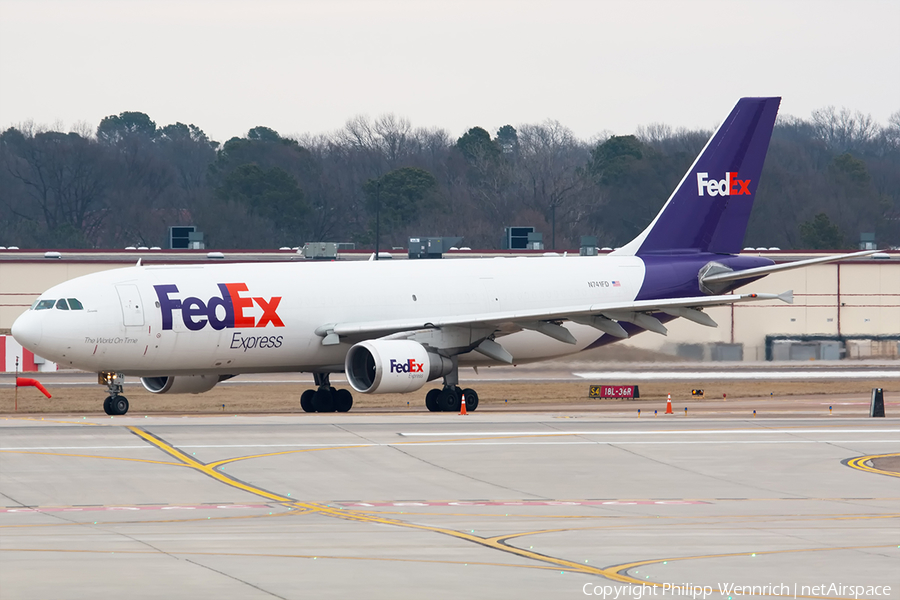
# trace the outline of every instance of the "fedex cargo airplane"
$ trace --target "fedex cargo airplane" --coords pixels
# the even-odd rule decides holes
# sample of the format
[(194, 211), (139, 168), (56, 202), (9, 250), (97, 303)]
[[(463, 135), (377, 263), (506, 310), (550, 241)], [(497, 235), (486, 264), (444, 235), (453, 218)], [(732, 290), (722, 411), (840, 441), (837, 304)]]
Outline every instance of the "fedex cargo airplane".
[(369, 394), (415, 391), (442, 377), (444, 384), (425, 393), (425, 404), (430, 411), (457, 411), (464, 392), (468, 410), (478, 408), (477, 392), (459, 387), (459, 365), (497, 365), (531, 362), (571, 354), (649, 331), (666, 335), (665, 322), (682, 317), (703, 326), (717, 326), (703, 308), (765, 299), (792, 302), (792, 294), (737, 294), (734, 290), (771, 272), (869, 254), (861, 252), (779, 264), (765, 258), (739, 255), (781, 98), (742, 98), (710, 139), (657, 216), (637, 238), (606, 256), (304, 263), (137, 266), (79, 277), (49, 289), (13, 325), (12, 334), (22, 346), (62, 366), (97, 372), (110, 393), (103, 404), (108, 415), (124, 415), (129, 407), (122, 388), (125, 375), (140, 377), (145, 388), (154, 393), (201, 393), (238, 374), (268, 372), (313, 372), (316, 386), (300, 394), (300, 406), (307, 412), (349, 411), (354, 400), (350, 390), (331, 387), (329, 375), (343, 371), (354, 391)]

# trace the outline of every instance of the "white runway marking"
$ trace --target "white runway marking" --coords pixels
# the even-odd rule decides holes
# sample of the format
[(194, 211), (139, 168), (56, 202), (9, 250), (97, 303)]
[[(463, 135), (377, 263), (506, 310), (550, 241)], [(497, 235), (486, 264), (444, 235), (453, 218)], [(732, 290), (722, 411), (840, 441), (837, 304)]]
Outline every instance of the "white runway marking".
[(573, 372), (574, 376), (584, 379), (604, 380), (608, 381), (615, 380), (644, 381), (671, 380), (687, 381), (696, 380), (748, 380), (752, 379), (775, 380), (819, 380), (842, 379), (900, 379), (900, 370), (868, 371), (835, 370), (749, 371), (734, 370), (736, 371), (669, 371), (647, 372), (625, 371), (590, 372)]
[(398, 435), (406, 437), (419, 436), (443, 436), (454, 437), (477, 436), (549, 436), (572, 435), (683, 435), (706, 434), (788, 434), (811, 433), (834, 433), (838, 434), (853, 433), (900, 433), (900, 429), (733, 429), (719, 429), (717, 430), (662, 430), (658, 431), (636, 430), (614, 431), (585, 431), (493, 432), (420, 432), (398, 433)]
[[(443, 446), (470, 446), (519, 445), (607, 445), (611, 446), (628, 445), (686, 445), (707, 444), (711, 445), (724, 444), (728, 445), (739, 444), (838, 444), (883, 443), (898, 444), (897, 440), (861, 440), (725, 440), (690, 440), (668, 441), (592, 441), (588, 440), (551, 442), (545, 441), (475, 442), (439, 442), (423, 444), (420, 447)], [(406, 448), (411, 446), (404, 444), (375, 444), (381, 446), (402, 446)]]
[(78, 507), (12, 507), (4, 509), (0, 509), (0, 513), (48, 513), (63, 512), (134, 511), (163, 510), (208, 510), (262, 508), (271, 508), (271, 505), (257, 504), (245, 504), (241, 505), (185, 505), (127, 506), (100, 506)]
[[(389, 443), (350, 444), (339, 442), (328, 444), (290, 444), (246, 445), (242, 446), (228, 445), (217, 446), (213, 445), (201, 446), (208, 449), (225, 448), (323, 448), (335, 447), (343, 449), (375, 447), (403, 447), (462, 446), (544, 445), (689, 445), (706, 444), (710, 445), (727, 444), (833, 444), (883, 443), (898, 444), (897, 439), (874, 440), (856, 439), (854, 440), (714, 440), (624, 441), (613, 440), (603, 441), (598, 440), (554, 441), (518, 440), (500, 441), (452, 441), (413, 443), (409, 442)], [(0, 448), (0, 451), (92, 450), (109, 448), (105, 447), (23, 447), (19, 448)], [(136, 446), (123, 448), (153, 450), (159, 449), (152, 446)], [(174, 446), (178, 449), (198, 448), (196, 446)]]
[[(681, 435), (688, 436), (699, 435), (766, 434), (770, 435), (787, 434), (830, 434), (843, 436), (847, 434), (900, 434), (900, 429), (839, 429), (762, 429), (668, 430), (653, 431), (641, 430), (606, 431), (576, 431), (440, 432), (401, 432), (396, 434), (403, 437), (441, 437), (446, 438), (491, 437), (507, 438), (522, 437), (616, 436), (662, 436)], [(487, 441), (423, 441), (422, 445), (517, 445), (536, 444), (557, 445), (598, 444), (654, 444), (789, 443), (900, 443), (900, 438), (889, 440), (830, 440), (688, 440), (666, 441), (593, 441), (589, 440), (540, 442), (531, 440)], [(247, 444), (201, 444), (178, 445), (174, 447), (184, 450), (195, 449), (217, 449), (294, 448), (408, 446), (417, 444), (413, 442), (385, 443), (349, 443), (344, 440), (323, 443)], [(149, 445), (116, 445), (112, 446), (55, 446), (33, 447), (0, 447), (0, 451), (71, 451), (120, 449), (135, 450), (152, 450), (157, 448)]]
[(134, 445), (136, 446), (89, 446), (85, 447), (79, 446), (51, 447), (0, 447), (0, 451), (11, 451), (56, 450), (80, 450), (115, 449), (148, 449), (154, 447), (145, 445), (141, 446)]

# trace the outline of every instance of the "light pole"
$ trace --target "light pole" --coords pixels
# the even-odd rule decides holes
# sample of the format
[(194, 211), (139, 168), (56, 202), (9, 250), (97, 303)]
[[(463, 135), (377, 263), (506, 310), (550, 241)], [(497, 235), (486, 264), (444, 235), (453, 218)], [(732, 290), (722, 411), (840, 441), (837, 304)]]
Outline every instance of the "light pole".
[(552, 231), (551, 242), (552, 246), (551, 250), (555, 251), (556, 249), (555, 237), (556, 225), (556, 203), (555, 201), (551, 204), (552, 226)]
[(380, 179), (376, 181), (376, 229), (375, 252), (375, 260), (379, 260), (380, 238)]

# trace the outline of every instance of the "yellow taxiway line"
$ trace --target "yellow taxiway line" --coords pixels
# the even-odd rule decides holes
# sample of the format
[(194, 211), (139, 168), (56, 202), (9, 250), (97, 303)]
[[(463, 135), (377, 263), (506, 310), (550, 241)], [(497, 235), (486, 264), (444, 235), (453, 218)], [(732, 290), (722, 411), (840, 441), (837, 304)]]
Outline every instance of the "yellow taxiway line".
[(882, 458), (893, 458), (900, 457), (900, 453), (892, 453), (888, 454), (870, 455), (858, 457), (846, 461), (846, 465), (852, 468), (867, 472), (890, 476), (893, 477), (900, 477), (900, 473), (876, 468), (873, 466), (866, 465), (865, 463), (872, 460)]
[[(319, 503), (298, 501), (240, 481), (215, 468), (241, 458), (228, 459), (207, 464), (199, 461), (177, 449), (167, 442), (139, 428), (127, 427), (131, 432), (192, 468), (201, 472), (227, 485), (270, 500), (286, 503), (293, 507), (344, 520), (380, 524), (437, 533), (445, 535), (542, 563), (554, 565), (541, 567), (600, 576), (614, 581), (659, 587), (663, 584), (637, 579), (626, 572), (635, 567), (672, 561), (743, 556), (750, 556), (754, 554), (748, 552), (639, 561), (603, 568), (596, 567), (505, 544), (506, 540), (531, 535), (564, 531), (569, 529), (548, 529), (486, 538), (473, 534), (446, 528), (406, 522), (369, 513), (334, 507)], [(855, 547), (803, 549), (754, 553), (758, 555), (835, 550), (892, 547), (888, 546), (857, 546)], [(289, 451), (256, 456), (252, 458), (298, 452)], [(349, 445), (345, 448), (367, 447), (363, 445)], [(823, 596), (803, 596), (823, 600)], [(303, 451), (326, 449), (327, 448), (303, 449)]]

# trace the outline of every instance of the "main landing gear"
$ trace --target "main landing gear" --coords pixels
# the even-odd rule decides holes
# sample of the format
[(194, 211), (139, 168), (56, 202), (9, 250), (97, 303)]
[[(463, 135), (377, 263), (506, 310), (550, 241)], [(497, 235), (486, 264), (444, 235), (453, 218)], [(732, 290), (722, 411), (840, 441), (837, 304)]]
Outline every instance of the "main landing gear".
[(456, 412), (461, 410), (462, 397), (465, 396), (467, 412), (476, 410), (479, 402), (477, 393), (472, 388), (461, 389), (458, 385), (458, 356), (452, 356), (453, 368), (444, 378), (442, 389), (432, 389), (427, 392), (425, 400), (426, 407), (433, 412)]
[(457, 386), (452, 386), (446, 385), (441, 389), (432, 389), (427, 392), (425, 400), (426, 406), (430, 412), (456, 412), (461, 410), (461, 406), (462, 396), (465, 395), (467, 412), (476, 410), (479, 402), (477, 393), (472, 388), (461, 389)]
[(125, 415), (129, 408), (129, 403), (126, 397), (122, 395), (124, 383), (124, 377), (121, 373), (109, 372), (100, 372), (98, 375), (98, 382), (102, 385), (107, 385), (110, 395), (104, 400), (103, 407), (107, 415), (116, 416)]
[(304, 391), (300, 398), (301, 408), (306, 412), (347, 412), (352, 408), (353, 400), (351, 392), (345, 389), (337, 389), (331, 386), (328, 373), (314, 373), (314, 378), (317, 389)]

